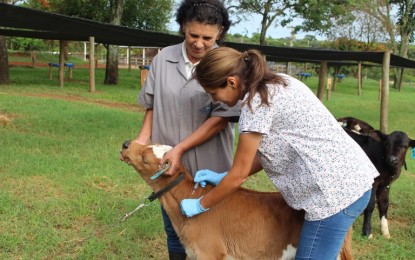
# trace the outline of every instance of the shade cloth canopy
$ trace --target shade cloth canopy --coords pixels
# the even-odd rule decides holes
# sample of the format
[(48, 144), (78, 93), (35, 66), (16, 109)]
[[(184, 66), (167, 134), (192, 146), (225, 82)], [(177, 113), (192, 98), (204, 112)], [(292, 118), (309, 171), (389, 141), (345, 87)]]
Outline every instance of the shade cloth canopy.
[[(105, 44), (148, 47), (164, 47), (184, 41), (182, 36), (165, 33), (148, 31), (104, 23), (97, 22), (90, 20), (47, 12), (3, 3), (0, 4), (0, 35), (43, 39), (77, 41), (88, 41), (91, 36), (95, 37), (95, 42)], [(223, 44), (241, 51), (252, 49), (256, 49), (262, 52), (266, 56), (268, 61), (293, 62), (306, 62), (317, 63), (322, 61), (326, 61), (332, 65), (351, 64), (359, 62), (367, 62), (377, 64), (382, 64), (384, 52), (370, 52), (342, 51), (322, 49), (263, 46), (252, 44), (229, 42)], [(415, 68), (415, 61), (391, 54), (390, 63), (391, 67)]]

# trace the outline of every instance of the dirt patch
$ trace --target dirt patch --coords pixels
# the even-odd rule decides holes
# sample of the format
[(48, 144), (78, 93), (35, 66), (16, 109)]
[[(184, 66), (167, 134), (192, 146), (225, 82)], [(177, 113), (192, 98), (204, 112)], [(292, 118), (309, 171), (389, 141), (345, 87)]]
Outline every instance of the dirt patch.
[(145, 112), (145, 108), (142, 107), (137, 104), (132, 104), (116, 102), (107, 101), (90, 99), (82, 97), (76, 96), (66, 95), (52, 94), (48, 94), (42, 93), (44, 94), (30, 93), (26, 93), (21, 95), (39, 97), (58, 99), (69, 101), (92, 103), (112, 108), (118, 108), (127, 110), (132, 111)]
[(12, 118), (10, 115), (8, 115), (0, 113), (0, 126), (5, 126), (11, 124)]

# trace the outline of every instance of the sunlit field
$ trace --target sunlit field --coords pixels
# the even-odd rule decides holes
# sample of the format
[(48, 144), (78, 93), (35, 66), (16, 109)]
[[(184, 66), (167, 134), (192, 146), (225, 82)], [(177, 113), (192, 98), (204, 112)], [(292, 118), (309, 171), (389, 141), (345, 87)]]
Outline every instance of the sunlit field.
[[(118, 218), (136, 207), (151, 191), (134, 170), (119, 160), (119, 151), (124, 140), (134, 138), (140, 128), (144, 114), (143, 109), (135, 103), (140, 87), (140, 73), (138, 69), (120, 71), (119, 86), (103, 86), (104, 69), (98, 69), (96, 73), (96, 93), (89, 92), (88, 70), (75, 67), (72, 80), (66, 80), (63, 88), (59, 87), (56, 69), (53, 80), (49, 80), (48, 67), (41, 68), (14, 67), (10, 69), (12, 83), (0, 87), (0, 259), (168, 259), (158, 200), (143, 208), (125, 222), (119, 223)], [(407, 153), (407, 170), (403, 169), (401, 177), (392, 185), (390, 199), (389, 220), (391, 239), (382, 238), (377, 213), (373, 219), (373, 239), (369, 240), (361, 236), (362, 217), (354, 224), (353, 249), (355, 259), (413, 259), (415, 255), (415, 205), (413, 201), (415, 190), (415, 160)], [(357, 84), (355, 78), (346, 78), (337, 87), (329, 99), (322, 101), (335, 117), (353, 116), (366, 121), (375, 127), (379, 127), (379, 116), (378, 80), (364, 79), (362, 95), (357, 96)], [(387, 131), (400, 130), (405, 132), (415, 140), (414, 108), (415, 87), (406, 82), (401, 92), (390, 88), (389, 122)], [(264, 173), (250, 177), (245, 186), (256, 190), (269, 191), (275, 190)], [(316, 93), (317, 77), (310, 77), (305, 82)]]

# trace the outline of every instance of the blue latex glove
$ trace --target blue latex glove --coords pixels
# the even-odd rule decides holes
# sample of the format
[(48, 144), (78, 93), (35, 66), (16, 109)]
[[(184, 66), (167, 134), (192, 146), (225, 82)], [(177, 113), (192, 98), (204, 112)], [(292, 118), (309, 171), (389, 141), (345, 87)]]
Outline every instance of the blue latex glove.
[(226, 176), (227, 172), (221, 173), (217, 173), (213, 171), (205, 169), (206, 170), (200, 170), (196, 172), (194, 180), (195, 183), (199, 183), (201, 187), (205, 187), (207, 182), (214, 185), (217, 186), (222, 179)]
[(180, 204), (181, 210), (184, 216), (191, 217), (201, 213), (207, 211), (208, 209), (203, 208), (200, 203), (200, 201), (202, 197), (198, 198), (200, 199), (186, 199), (182, 200)]

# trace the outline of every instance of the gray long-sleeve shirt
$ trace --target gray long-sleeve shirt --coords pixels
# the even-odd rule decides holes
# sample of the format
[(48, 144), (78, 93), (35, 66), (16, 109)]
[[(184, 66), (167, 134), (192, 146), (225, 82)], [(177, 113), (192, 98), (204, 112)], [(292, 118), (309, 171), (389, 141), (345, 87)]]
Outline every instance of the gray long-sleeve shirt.
[[(185, 63), (182, 51), (182, 43), (177, 45), (166, 47), (154, 58), (144, 85), (139, 95), (138, 100), (139, 104), (149, 109), (153, 109), (153, 120), (151, 142), (155, 144), (161, 144), (174, 146), (190, 135), (194, 131), (209, 117), (227, 117), (234, 121), (239, 117), (240, 107), (236, 106), (231, 108), (222, 103), (217, 102), (213, 102), (211, 98), (197, 82), (195, 79), (187, 79), (186, 74)], [(182, 160), (183, 165), (194, 174), (197, 170), (208, 169), (219, 172), (227, 171), (231, 166), (232, 162), (234, 138), (234, 128), (232, 123), (229, 123), (225, 129), (206, 142), (194, 148), (189, 150), (183, 155)]]

